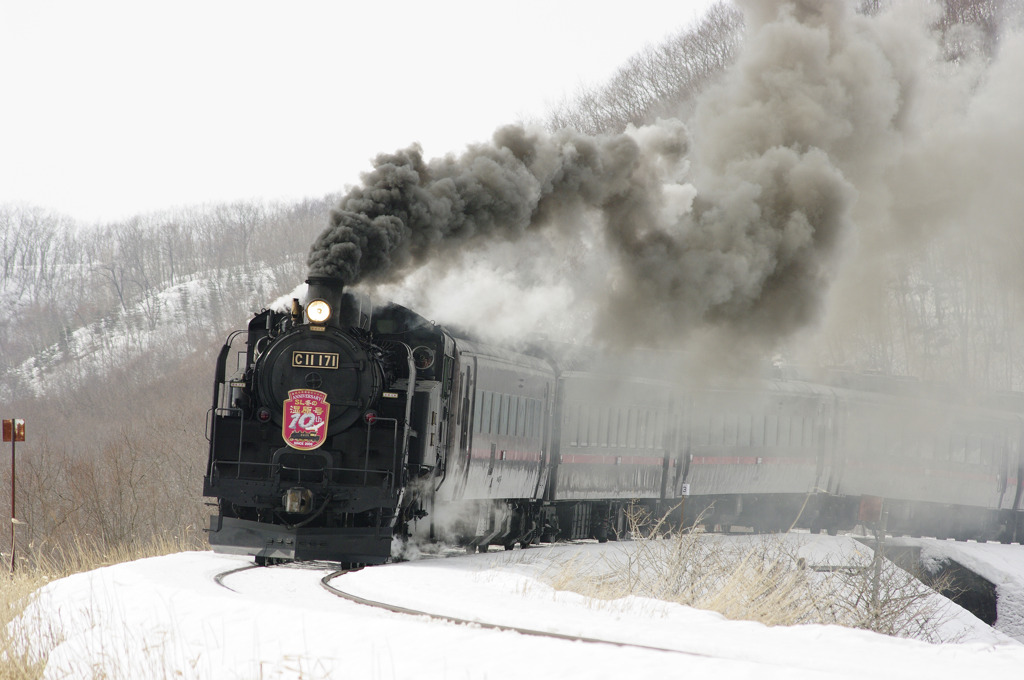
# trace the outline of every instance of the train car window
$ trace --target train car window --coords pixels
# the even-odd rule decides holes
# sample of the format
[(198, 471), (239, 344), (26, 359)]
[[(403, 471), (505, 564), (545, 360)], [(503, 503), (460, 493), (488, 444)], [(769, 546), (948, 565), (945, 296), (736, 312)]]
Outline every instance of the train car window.
[(580, 415), (578, 406), (566, 404), (562, 410), (562, 432), (567, 436), (570, 447), (579, 447), (580, 443)]
[(979, 465), (982, 459), (981, 450), (981, 439), (977, 436), (970, 436), (966, 442), (966, 463), (974, 465)]
[(484, 391), (480, 390), (477, 390), (475, 400), (475, 405), (474, 414), (476, 419), (475, 426), (475, 432), (478, 434), (482, 433), (483, 427), (483, 411), (482, 406)]
[(509, 417), (507, 430), (507, 434), (514, 437), (518, 435), (517, 428), (518, 405), (519, 400), (519, 396), (509, 395)]
[(492, 399), (492, 416), (493, 434), (496, 436), (501, 435), (501, 417), (504, 397), (501, 393), (495, 392)]
[(604, 407), (599, 407), (598, 411), (597, 426), (597, 445), (603, 447), (607, 447), (608, 443), (607, 437), (608, 425), (607, 427), (608, 415), (608, 410)]
[(520, 397), (518, 424), (519, 436), (524, 438), (529, 436), (528, 421), (530, 406), (530, 400), (526, 397)]
[(654, 439), (652, 448), (665, 448), (662, 412), (657, 410), (654, 414)]
[(590, 416), (589, 407), (581, 404), (580, 407), (579, 430), (579, 440), (580, 446), (589, 446), (589, 420)]
[(588, 446), (597, 446), (597, 436), (599, 416), (599, 409), (593, 405), (589, 405), (587, 409), (587, 431), (586, 440)]
[(586, 433), (584, 419), (584, 408), (581, 403), (574, 408), (575, 422), (575, 426), (573, 429), (577, 447), (578, 446), (583, 446)]
[(520, 397), (519, 400), (518, 424), (517, 429), (520, 437), (528, 437), (527, 418), (529, 410), (529, 399), (525, 397)]
[(502, 395), (495, 391), (490, 397), (490, 433), (497, 435), (502, 432), (498, 427), (502, 414)]
[(615, 445), (618, 447), (624, 447), (626, 443), (627, 430), (624, 411), (620, 408), (616, 408), (614, 414), (615, 426), (614, 424), (615, 434)]
[(627, 409), (627, 446), (630, 448), (636, 448), (637, 436), (637, 413), (632, 409)]
[(492, 391), (491, 400), (490, 433), (496, 436), (500, 434), (499, 424), (500, 420), (501, 402), (501, 394)]
[(918, 451), (919, 455), (922, 460), (930, 460), (934, 457), (935, 443), (935, 439), (932, 437), (926, 437), (921, 440)]
[(765, 419), (765, 430), (764, 445), (770, 447), (774, 447), (778, 445), (778, 434), (779, 424), (777, 415), (768, 415)]
[(708, 443), (712, 446), (719, 446), (723, 443), (724, 423), (724, 416), (717, 414), (711, 414), (710, 421)]
[(866, 452), (870, 455), (877, 457), (885, 453), (885, 442), (883, 433), (876, 431), (870, 431), (865, 438), (865, 442)]
[(753, 447), (762, 447), (764, 444), (765, 430), (765, 420), (764, 415), (751, 415), (750, 436), (750, 445)]
[(693, 445), (702, 446), (708, 444), (708, 423), (707, 416), (699, 412), (692, 414), (692, 427), (689, 428), (691, 432), (690, 436), (690, 440)]
[(523, 437), (527, 436), (526, 422), (527, 408), (527, 399), (524, 397), (517, 398), (518, 404), (517, 429), (517, 436)]
[(497, 434), (507, 437), (509, 425), (510, 396), (505, 394), (500, 394), (499, 421), (497, 430)]
[(509, 395), (509, 403), (510, 401), (509, 410), (508, 435), (513, 437), (518, 436), (518, 422), (519, 400), (519, 396)]
[(905, 447), (903, 437), (901, 432), (891, 432), (887, 434), (886, 440), (887, 448), (887, 458), (891, 459), (906, 456), (907, 452)]
[(793, 448), (801, 448), (803, 444), (803, 417), (796, 415), (790, 419), (790, 443)]
[(492, 409), (492, 399), (493, 393), (489, 391), (482, 391), (482, 405), (480, 415), (480, 427), (482, 432), (490, 434), (492, 431), (491, 421)]
[(787, 415), (779, 415), (778, 434), (778, 446), (783, 447), (788, 447), (790, 443), (789, 437), (791, 425), (791, 418)]
[(544, 402), (541, 400), (535, 400), (534, 429), (534, 437), (539, 438), (543, 436), (542, 423), (543, 425), (543, 406)]
[(745, 413), (738, 416), (738, 432), (737, 445), (741, 447), (750, 447), (751, 443), (752, 417), (750, 414)]
[(526, 428), (526, 431), (529, 432), (529, 436), (533, 437), (537, 437), (537, 418), (539, 409), (537, 407), (539, 400), (537, 399), (529, 399), (529, 424)]
[(588, 405), (581, 406), (581, 431), (580, 436), (581, 446), (590, 446), (594, 443), (591, 437), (592, 429), (592, 422), (594, 415), (594, 410), (592, 406)]
[(516, 395), (510, 395), (509, 400), (510, 400), (508, 432), (509, 436), (516, 437), (518, 436), (518, 420), (520, 405), (520, 397)]
[(966, 458), (966, 443), (963, 435), (952, 435), (951, 442), (951, 446), (950, 457), (953, 462), (964, 463)]
[(996, 447), (993, 436), (983, 436), (981, 443), (981, 463), (985, 466), (991, 466), (994, 460), (994, 451)]
[(508, 421), (506, 429), (506, 435), (511, 436), (515, 436), (516, 432), (518, 403), (518, 397), (509, 394), (508, 399)]
[(525, 415), (524, 436), (531, 439), (533, 435), (533, 399), (525, 398), (524, 401)]
[(738, 442), (738, 415), (730, 413), (725, 416), (723, 420), (723, 444), (727, 446), (736, 446)]

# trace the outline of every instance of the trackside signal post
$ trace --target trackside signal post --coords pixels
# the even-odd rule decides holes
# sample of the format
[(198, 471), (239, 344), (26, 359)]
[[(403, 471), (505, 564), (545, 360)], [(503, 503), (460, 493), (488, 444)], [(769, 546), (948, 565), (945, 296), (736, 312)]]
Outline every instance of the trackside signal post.
[(25, 441), (25, 419), (8, 419), (2, 421), (3, 441), (11, 443), (11, 556), (10, 569), (13, 574), (16, 567), (15, 527), (18, 522), (16, 518), (16, 504), (15, 500), (16, 484), (16, 443)]

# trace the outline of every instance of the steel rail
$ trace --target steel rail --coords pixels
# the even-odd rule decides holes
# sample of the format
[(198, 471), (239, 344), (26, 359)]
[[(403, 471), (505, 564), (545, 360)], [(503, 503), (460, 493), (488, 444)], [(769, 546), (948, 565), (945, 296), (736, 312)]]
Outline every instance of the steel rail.
[(332, 580), (353, 570), (338, 570), (322, 578), (320, 582), (323, 588), (332, 594), (355, 603), (400, 614), (428, 618), (458, 625), (470, 626), (503, 632), (513, 632), (528, 636), (539, 637), (591, 644), (598, 644), (677, 654), (713, 659), (722, 657), (704, 653), (635, 643), (567, 634), (477, 620), (465, 619), (448, 615), (433, 613), (368, 599), (344, 591), (332, 585)]

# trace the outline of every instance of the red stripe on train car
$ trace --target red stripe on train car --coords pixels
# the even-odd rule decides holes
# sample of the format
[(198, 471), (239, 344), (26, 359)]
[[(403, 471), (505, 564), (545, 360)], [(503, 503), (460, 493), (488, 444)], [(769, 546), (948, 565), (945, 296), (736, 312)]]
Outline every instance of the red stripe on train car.
[[(521, 451), (497, 449), (495, 453), (495, 461), (528, 461), (535, 462), (539, 461), (541, 457), (540, 452), (534, 451)], [(490, 460), (491, 456), (490, 449), (473, 449), (470, 454), (471, 459), (478, 460)]]
[(816, 465), (816, 460), (812, 458), (784, 457), (763, 457), (741, 456), (695, 456), (691, 459), (694, 464), (707, 465), (747, 465), (770, 464), (807, 465)]
[(662, 465), (664, 461), (664, 456), (619, 456), (584, 454), (563, 454), (560, 458), (560, 464), (587, 464), (610, 465)]

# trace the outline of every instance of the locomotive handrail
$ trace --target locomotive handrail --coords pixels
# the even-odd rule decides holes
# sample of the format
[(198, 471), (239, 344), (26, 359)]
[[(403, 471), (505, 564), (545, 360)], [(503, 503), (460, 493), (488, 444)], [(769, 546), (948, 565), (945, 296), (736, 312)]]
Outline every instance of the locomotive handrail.
[[(210, 465), (207, 472), (208, 477), (212, 478), (214, 467), (215, 458), (213, 450), (216, 440), (216, 418), (218, 411), (225, 408), (221, 404), (221, 391), (225, 382), (226, 362), (233, 342), (238, 336), (246, 331), (236, 330), (230, 333), (219, 353), (216, 364), (211, 408), (208, 412), (207, 429), (207, 436), (210, 446)], [(240, 428), (238, 457), (240, 462), (242, 455), (242, 439)]]
[(369, 442), (373, 426), (378, 422), (389, 422), (393, 423), (393, 441), (392, 446), (397, 451), (398, 437), (398, 419), (394, 418), (386, 418), (378, 417), (367, 423), (367, 445), (365, 451), (365, 462), (364, 466), (360, 471), (364, 472), (364, 479), (363, 483), (365, 484), (367, 479), (370, 451)]
[[(219, 460), (214, 462), (215, 467), (223, 466), (227, 465), (232, 466), (245, 465), (249, 467), (259, 467), (272, 468), (276, 467), (287, 470), (304, 471), (311, 471), (306, 468), (292, 467), (279, 463), (249, 461), (242, 463), (234, 461)], [(384, 468), (375, 469), (366, 467), (355, 468), (345, 467), (330, 467), (316, 468), (316, 469), (331, 472), (354, 473), (366, 473), (379, 474), (391, 476), (394, 471)]]

